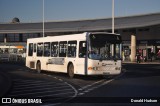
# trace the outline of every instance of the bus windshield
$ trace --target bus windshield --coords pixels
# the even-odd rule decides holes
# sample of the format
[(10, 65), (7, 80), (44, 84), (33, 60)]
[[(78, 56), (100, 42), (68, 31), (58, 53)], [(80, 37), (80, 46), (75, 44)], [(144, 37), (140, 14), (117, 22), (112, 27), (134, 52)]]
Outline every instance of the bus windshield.
[(120, 51), (121, 47), (120, 48), (121, 44), (120, 46), (121, 42), (121, 37), (119, 35), (107, 34), (91, 34), (89, 38), (90, 38), (90, 42), (89, 55), (88, 55), (90, 59), (99, 60), (110, 60), (115, 59), (113, 60), (117, 59), (115, 60), (121, 59), (121, 49)]

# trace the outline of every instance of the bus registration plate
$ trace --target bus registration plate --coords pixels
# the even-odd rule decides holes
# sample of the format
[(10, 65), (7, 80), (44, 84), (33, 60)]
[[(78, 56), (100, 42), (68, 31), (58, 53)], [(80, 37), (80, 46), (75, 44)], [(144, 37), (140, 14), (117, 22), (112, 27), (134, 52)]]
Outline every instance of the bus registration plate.
[(110, 75), (110, 73), (108, 72), (103, 72), (103, 75)]

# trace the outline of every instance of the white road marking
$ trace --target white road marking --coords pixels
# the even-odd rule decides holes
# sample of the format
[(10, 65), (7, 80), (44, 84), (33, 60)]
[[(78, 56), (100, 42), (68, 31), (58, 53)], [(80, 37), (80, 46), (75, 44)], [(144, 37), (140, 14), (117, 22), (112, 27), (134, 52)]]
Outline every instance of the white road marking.
[[(35, 97), (55, 97), (53, 96), (58, 97), (65, 97), (67, 98), (59, 103), (53, 103), (46, 106), (53, 106), (57, 104), (61, 104), (62, 102), (71, 100), (72, 99), (77, 96), (78, 92), (72, 85), (64, 81), (63, 80), (63, 79), (51, 76), (52, 75), (44, 75), (50, 77), (51, 77), (61, 82), (52, 82), (42, 81), (28, 80), (16, 79), (14, 80), (14, 84), (15, 84), (13, 88), (14, 89), (13, 91), (15, 92), (11, 92), (11, 94), (7, 96), (28, 96), (33, 95)], [(33, 91), (35, 92), (32, 92), (33, 90), (31, 89), (38, 89)], [(26, 92), (28, 93), (25, 93)], [(17, 94), (18, 93), (20, 94)]]
[(47, 85), (43, 86), (41, 85), (37, 85), (39, 86), (34, 86), (22, 87), (13, 87), (13, 89), (19, 90), (26, 89), (36, 88), (34, 89), (38, 88), (37, 89), (42, 88), (46, 87), (45, 88), (47, 87), (58, 88), (68, 87), (68, 85), (54, 86), (56, 85), (52, 86), (54, 85)]
[(81, 89), (77, 89), (80, 91), (84, 90), (80, 88)]
[(25, 85), (34, 84), (32, 85), (37, 84), (55, 84), (59, 82), (43, 82), (45, 81), (41, 82), (34, 81), (30, 82), (18, 82), (14, 81), (15, 84), (20, 85)]
[(82, 90), (86, 89), (96, 84), (100, 83), (104, 81), (104, 79), (102, 79), (102, 80), (94, 82), (94, 83), (87, 85), (79, 89)]
[(63, 89), (67, 88), (65, 89), (69, 88), (69, 86), (57, 87), (53, 87), (55, 86), (51, 87), (48, 87), (36, 89), (32, 90), (34, 89), (28, 89), (28, 88), (20, 90), (19, 89), (17, 90), (12, 91), (12, 93), (21, 93), (22, 91), (22, 93), (30, 91), (36, 91), (34, 92), (39, 91), (43, 91), (48, 90), (59, 89), (59, 88)]
[(49, 84), (50, 85), (64, 85), (64, 83), (58, 83), (49, 82), (45, 83), (39, 83), (33, 84), (29, 84), (23, 85), (25, 84), (21, 85), (23, 84), (19, 85), (14, 86), (16, 87), (21, 87), (34, 86), (39, 85), (44, 86)]
[[(63, 86), (63, 87), (71, 87), (72, 89), (66, 89), (67, 90), (67, 92), (64, 91), (64, 90), (60, 90), (60, 92), (59, 93), (54, 93), (53, 95), (52, 93), (49, 92), (52, 92), (52, 91), (49, 91), (45, 93), (50, 93), (45, 95), (44, 93), (43, 95), (37, 95), (36, 97), (50, 97), (50, 96), (56, 96), (57, 97), (58, 96), (59, 97), (59, 96), (62, 96), (63, 97), (64, 95), (67, 95), (67, 97), (72, 97), (67, 99), (67, 101), (75, 97), (78, 95), (80, 96), (80, 95), (84, 95), (85, 93), (89, 92), (102, 86), (105, 85), (115, 80), (115, 79), (123, 75), (122, 74), (120, 75), (119, 76), (114, 78), (114, 79), (108, 80), (106, 81), (106, 79), (102, 79), (102, 80), (97, 81), (91, 84), (89, 84), (78, 89), (78, 91), (77, 91), (77, 89), (74, 88), (72, 85), (66, 82), (64, 82), (64, 80), (60, 78), (58, 78), (51, 75), (44, 74), (45, 76), (51, 77), (58, 80), (59, 81), (63, 82), (63, 85), (62, 85), (60, 87)], [(59, 86), (57, 86), (55, 87), (55, 84), (52, 83), (48, 83), (48, 84), (53, 84), (53, 85), (48, 85), (45, 83), (45, 81), (43, 82), (43, 81), (40, 81), (40, 82), (31, 82), (36, 80), (28, 80), (26, 84), (31, 86), (35, 86), (33, 88), (36, 87), (37, 89), (38, 87), (42, 87), (42, 84), (40, 85), (40, 84), (34, 85), (34, 84), (36, 84), (36, 83), (45, 83), (43, 86), (45, 86), (45, 88), (42, 88), (42, 91), (48, 89), (46, 88), (48, 86), (48, 87), (53, 87), (54, 84), (55, 89), (58, 89), (56, 87), (59, 87)], [(53, 104), (45, 105), (45, 106), (52, 106), (57, 104), (61, 104), (61, 103), (53, 103)], [(25, 83), (25, 81), (21, 81), (21, 80), (19, 80), (19, 84), (23, 83), (23, 82)], [(27, 88), (28, 89), (29, 86), (25, 86), (25, 88)], [(37, 92), (35, 92), (35, 95)], [(30, 95), (31, 93), (28, 93)], [(66, 85), (64, 86), (64, 84)], [(71, 90), (73, 90), (72, 92)], [(33, 92), (32, 94), (34, 94)], [(58, 83), (61, 84), (61, 83)], [(37, 87), (37, 86), (39, 86)], [(80, 91), (78, 92), (78, 91)], [(73, 94), (71, 95), (71, 94)], [(65, 102), (63, 101), (63, 102)], [(23, 84), (22, 84), (23, 85)], [(33, 84), (33, 85), (32, 84)], [(40, 88), (41, 89), (41, 88)], [(25, 90), (25, 89), (24, 89)], [(30, 90), (31, 91), (31, 90)], [(54, 91), (53, 91), (54, 92)], [(39, 93), (39, 92), (38, 93)], [(69, 95), (70, 94), (70, 95)]]
[[(85, 86), (81, 88), (78, 89), (79, 92), (78, 95), (84, 95), (84, 94), (89, 92), (100, 87), (105, 85), (109, 83), (122, 76), (123, 74), (124, 76), (125, 70), (124, 73), (123, 73), (119, 75), (113, 79), (108, 80), (104, 81), (106, 80), (101, 80), (93, 83)], [(98, 85), (97, 86), (97, 84), (98, 84)]]
[(74, 91), (75, 93), (73, 97), (76, 97), (78, 93), (78, 91), (70, 84), (66, 82), (65, 83), (71, 87)]
[(8, 96), (21, 96), (26, 95), (24, 96), (28, 95), (32, 95), (35, 94), (33, 95), (37, 94), (41, 94), (48, 93), (52, 92), (52, 93), (60, 91), (60, 92), (63, 91), (63, 92), (73, 90), (71, 89), (64, 89), (66, 90), (63, 89), (61, 90), (55, 90), (49, 91), (45, 91), (41, 92), (43, 91), (39, 92), (33, 92), (27, 93), (15, 94), (12, 95), (12, 94)]
[(86, 93), (78, 93), (78, 95), (84, 95)]
[(62, 79), (58, 79), (60, 81), (64, 81)]
[(90, 91), (86, 90), (84, 92), (86, 93)]

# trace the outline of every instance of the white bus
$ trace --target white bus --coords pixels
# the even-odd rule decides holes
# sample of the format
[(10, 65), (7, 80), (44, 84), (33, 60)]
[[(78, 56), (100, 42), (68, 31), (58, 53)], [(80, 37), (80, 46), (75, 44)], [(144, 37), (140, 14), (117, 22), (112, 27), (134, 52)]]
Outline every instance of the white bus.
[(122, 64), (121, 61), (121, 36), (117, 34), (114, 34), (102, 32), (84, 32), (86, 33), (67, 35), (51, 36), (39, 38), (35, 38), (29, 39), (27, 41), (27, 47), (26, 66), (32, 69), (36, 69), (38, 73), (42, 70), (51, 71), (57, 72), (68, 73), (69, 77), (73, 77), (75, 75), (73, 74), (86, 75), (117, 75), (121, 73)]

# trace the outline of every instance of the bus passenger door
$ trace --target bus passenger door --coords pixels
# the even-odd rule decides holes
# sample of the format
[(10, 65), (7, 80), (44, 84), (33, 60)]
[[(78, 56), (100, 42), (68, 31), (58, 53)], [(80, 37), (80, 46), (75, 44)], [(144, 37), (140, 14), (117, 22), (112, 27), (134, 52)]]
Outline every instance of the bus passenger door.
[(34, 43), (33, 46), (33, 53), (32, 60), (31, 58), (33, 65), (34, 63), (33, 67), (34, 66), (33, 68), (35, 69), (36, 67), (36, 46), (37, 48), (36, 43)]
[(36, 46), (37, 48), (36, 43), (34, 43), (33, 48), (33, 57), (32, 55), (34, 62), (36, 59), (36, 53), (37, 49)]
[(36, 59), (36, 44), (30, 43), (29, 43), (28, 47), (29, 45), (28, 50), (28, 51), (26, 59), (26, 66), (32, 69), (35, 69)]
[(77, 63), (77, 69), (76, 67), (77, 74), (80, 74), (85, 75), (86, 74), (87, 60), (87, 56), (88, 58), (87, 53), (87, 46), (86, 41), (80, 41), (79, 44), (78, 54)]

